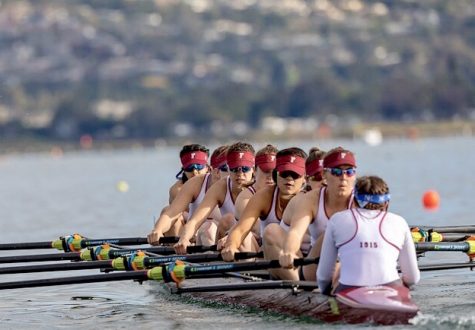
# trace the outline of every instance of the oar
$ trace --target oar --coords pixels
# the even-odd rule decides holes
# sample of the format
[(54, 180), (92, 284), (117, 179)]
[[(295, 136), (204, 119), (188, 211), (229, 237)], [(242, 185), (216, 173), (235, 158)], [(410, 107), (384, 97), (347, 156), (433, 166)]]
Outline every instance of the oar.
[[(222, 260), (221, 254), (216, 253), (212, 254), (205, 253), (203, 254), (181, 255), (159, 257), (147, 257), (142, 254), (125, 255), (121, 257), (111, 260), (88, 261), (80, 262), (47, 264), (26, 266), (4, 267), (0, 267), (0, 275), (4, 274), (27, 273), (39, 272), (62, 271), (93, 269), (103, 269), (107, 271), (118, 270), (132, 270), (145, 269), (161, 265), (179, 260), (190, 262), (205, 262), (218, 261)], [(255, 258), (260, 258), (264, 256), (262, 252), (255, 253), (249, 252), (240, 252), (235, 254), (236, 260)]]
[[(45, 249), (54, 248), (68, 252), (75, 251), (79, 251), (84, 248), (105, 244), (128, 245), (137, 245), (148, 244), (147, 237), (108, 238), (102, 239), (86, 239), (76, 234), (73, 235), (66, 236), (53, 241), (37, 242), (9, 243), (4, 243), (0, 244), (0, 250), (38, 249)], [(168, 243), (174, 243), (178, 241), (178, 237), (163, 237), (158, 241), (163, 244)]]
[(292, 289), (292, 291), (301, 289), (306, 290), (313, 290), (318, 288), (317, 282), (311, 281), (297, 281), (277, 280), (273, 281), (268, 280), (264, 281), (259, 281), (239, 283), (226, 284), (210, 285), (205, 285), (185, 287), (173, 287), (169, 290), (173, 293), (203, 292), (220, 292), (224, 291), (247, 290), (281, 289)]
[(426, 231), (418, 229), (411, 232), (412, 236), (414, 242), (455, 242), (464, 241), (470, 237), (471, 235), (460, 233), (441, 233), (432, 231)]
[(475, 262), (466, 262), (464, 263), (450, 263), (436, 264), (420, 265), (419, 268), (420, 271), (428, 271), (445, 270), (452, 269), (467, 268), (471, 268), (472, 271), (474, 267), (475, 269)]
[(475, 225), (468, 225), (464, 226), (411, 226), (411, 229), (418, 228), (428, 231), (430, 230), (435, 231), (439, 233), (465, 233), (470, 234), (475, 233)]
[[(237, 263), (224, 263), (208, 265), (190, 266), (182, 264), (173, 264), (166, 266), (155, 267), (146, 271), (144, 270), (125, 272), (106, 274), (78, 276), (72, 277), (31, 280), (0, 283), (0, 290), (33, 287), (38, 287), (60, 285), (79, 284), (86, 283), (131, 280), (143, 281), (148, 279), (169, 282), (174, 281), (178, 282), (189, 276), (197, 277), (195, 276), (222, 273), (226, 273), (232, 271), (246, 271), (270, 268), (280, 268), (279, 260), (272, 260), (268, 261), (243, 262)], [(310, 258), (308, 259), (294, 259), (294, 266), (304, 265), (318, 262), (318, 258)]]
[[(86, 261), (99, 260), (106, 260), (113, 259), (117, 257), (133, 253), (136, 249), (130, 249), (112, 250), (107, 244), (104, 246), (98, 246), (93, 248), (89, 248), (81, 252), (73, 252), (44, 254), (26, 255), (14, 256), (4, 256), (0, 257), (0, 263), (38, 262), (49, 261), (69, 260), (74, 261), (78, 261), (82, 260)], [(167, 247), (160, 246), (156, 247), (141, 248), (142, 251), (163, 255), (168, 255), (175, 254), (175, 251), (173, 247)], [(209, 251), (216, 251), (217, 245), (211, 246), (189, 246), (187, 249), (188, 253), (197, 253)]]
[(417, 252), (436, 251), (455, 251), (466, 252), (471, 254), (475, 253), (475, 241), (466, 241), (464, 242), (454, 242), (450, 243), (446, 242), (441, 242), (437, 243), (431, 242), (427, 242), (415, 243), (416, 250)]

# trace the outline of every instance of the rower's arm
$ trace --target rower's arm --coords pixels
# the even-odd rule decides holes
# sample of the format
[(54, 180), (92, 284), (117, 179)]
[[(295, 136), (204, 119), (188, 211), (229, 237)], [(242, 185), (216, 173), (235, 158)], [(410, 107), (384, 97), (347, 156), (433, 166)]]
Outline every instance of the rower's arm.
[[(302, 198), (299, 196), (293, 198), (298, 198), (298, 200), (291, 200), (288, 205), (291, 206), (293, 213), (290, 217), (290, 228), (284, 243), (283, 253), (286, 254), (288, 253), (297, 254), (300, 249), (303, 238), (313, 218), (314, 211), (313, 202), (314, 198), (309, 198), (310, 194), (309, 196), (302, 196)], [(284, 218), (286, 215), (284, 211)]]
[(190, 241), (200, 227), (206, 220), (209, 215), (216, 206), (222, 203), (222, 199), (223, 200), (226, 193), (226, 179), (223, 179), (218, 182), (211, 186), (211, 187), (206, 194), (202, 202), (193, 214), (191, 218), (184, 227), (183, 232), (180, 237), (180, 241)]
[(235, 206), (235, 219), (238, 220), (240, 219), (242, 214), (250, 199), (251, 199), (253, 195), (247, 188), (240, 193), (236, 199)]
[(318, 285), (320, 289), (323, 294), (330, 294), (331, 287), (333, 274), (335, 266), (337, 259), (338, 250), (334, 238), (332, 225), (333, 225), (332, 221), (330, 220), (325, 231), (323, 242), (322, 250), (317, 270), (317, 279)]
[(245, 208), (237, 224), (233, 228), (229, 234), (228, 238), (226, 242), (225, 247), (237, 250), (240, 246), (253, 227), (256, 222), (264, 209), (264, 205), (267, 199), (262, 197), (266, 195), (262, 192), (258, 192), (250, 199)]
[(420, 272), (418, 268), (416, 251), (415, 246), (409, 228), (406, 223), (404, 243), (400, 252), (399, 261), (402, 274), (402, 279), (404, 283), (408, 287), (415, 284), (419, 281), (420, 277)]
[(176, 181), (175, 184), (172, 185), (169, 190), (169, 204), (171, 204), (177, 195), (180, 191), (183, 185), (184, 184), (180, 181)]
[(160, 216), (155, 225), (153, 231), (162, 234), (170, 229), (173, 224), (178, 218), (182, 212), (186, 211), (190, 203), (194, 201), (200, 192), (201, 188), (205, 175), (199, 175), (201, 176), (196, 176), (186, 182), (180, 190), (178, 194), (172, 202)]

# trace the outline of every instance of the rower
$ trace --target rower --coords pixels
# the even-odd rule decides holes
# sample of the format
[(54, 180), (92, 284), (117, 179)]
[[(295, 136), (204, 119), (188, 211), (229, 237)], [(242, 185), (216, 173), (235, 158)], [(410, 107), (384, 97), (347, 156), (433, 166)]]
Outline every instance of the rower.
[[(339, 283), (335, 290), (336, 294), (348, 288), (384, 285), (400, 289), (404, 285), (408, 287), (417, 283), (420, 277), (415, 249), (410, 230), (405, 219), (400, 216), (388, 211), (390, 196), (388, 187), (384, 180), (376, 176), (367, 176), (357, 179), (354, 197), (357, 207), (333, 215), (328, 223), (323, 242), (322, 253), (317, 273), (318, 283), (321, 293), (330, 294), (334, 267), (338, 257), (341, 265)], [(398, 259), (402, 274), (399, 278), (397, 267)]]
[(208, 164), (207, 166), (208, 161), (209, 151), (206, 147), (198, 144), (192, 144), (188, 145), (185, 145), (180, 152), (180, 160), (182, 165), (181, 170), (177, 173), (176, 177), (177, 181), (170, 187), (169, 192), (169, 204), (171, 204), (173, 200), (176, 196), (182, 187), (185, 182), (194, 176), (207, 173), (209, 169)]
[[(255, 180), (254, 184), (248, 187), (241, 192), (236, 199), (234, 216), (224, 217), (221, 220), (218, 226), (217, 242), (219, 251), (224, 245), (227, 238), (227, 234), (231, 229), (239, 220), (250, 199), (254, 196), (256, 192), (266, 187), (272, 186), (273, 187), (275, 183), (272, 177), (272, 172), (276, 165), (276, 155), (278, 151), (276, 147), (269, 144), (257, 152), (255, 161), (256, 165)], [(260, 242), (259, 226), (255, 225), (252, 231), (244, 240), (240, 248), (240, 251), (245, 252), (257, 252), (260, 246), (259, 242)]]
[[(183, 232), (181, 233), (179, 242), (175, 245), (175, 249), (178, 254), (185, 254), (187, 247), (191, 244), (190, 241), (198, 230), (203, 224), (213, 209), (218, 206), (222, 216), (227, 216), (228, 213), (234, 216), (235, 207), (234, 203), (239, 193), (253, 182), (254, 169), (255, 163), (254, 148), (249, 143), (237, 142), (228, 148), (226, 159), (230, 173), (229, 177), (222, 179), (212, 186), (206, 194), (201, 204), (184, 227)], [(214, 234), (210, 231), (209, 241), (215, 243), (215, 239), (217, 224), (214, 230)]]
[[(186, 181), (182, 188), (170, 205), (163, 210), (156, 222), (153, 230), (148, 235), (148, 240), (150, 244), (157, 245), (161, 237), (166, 236), (177, 236), (189, 217), (189, 214), (193, 214), (204, 198), (205, 194), (212, 185), (223, 177), (227, 177), (226, 157), (227, 146), (219, 146), (213, 153), (210, 160), (212, 165), (211, 169), (211, 173), (203, 174), (195, 176)], [(219, 219), (221, 215), (218, 209), (215, 209), (208, 218), (215, 219)], [(203, 244), (200, 240), (198, 244)], [(185, 213), (188, 209), (188, 214)]]
[[(279, 225), (285, 232), (279, 230), (275, 228), (273, 235), (280, 235), (282, 243), (278, 246), (282, 246), (284, 241), (290, 228), (292, 216), (295, 212), (296, 207), (301, 199), (304, 198), (305, 193), (311, 190), (318, 190), (325, 185), (323, 178), (323, 159), (326, 153), (317, 147), (314, 147), (309, 150), (309, 155), (305, 162), (306, 174), (306, 185), (304, 189), (290, 201), (284, 213), (281, 221)], [(311, 242), (309, 233), (307, 231), (304, 236), (300, 249), (301, 254), (298, 256), (307, 256), (311, 247)], [(276, 251), (280, 254), (281, 248), (279, 247), (279, 251)], [(275, 258), (279, 258), (277, 254)]]
[(295, 207), (295, 211), (291, 219), (291, 227), (282, 243), (282, 232), (277, 230), (273, 233), (269, 233), (269, 238), (276, 238), (268, 243), (275, 245), (273, 249), (274, 253), (280, 252), (277, 256), (283, 269), (279, 270), (279, 277), (283, 279), (296, 280), (302, 277), (306, 280), (316, 280), (316, 265), (304, 266), (300, 274), (298, 269), (293, 269), (293, 260), (301, 255), (300, 248), (305, 232), (310, 231), (311, 247), (308, 257), (314, 258), (319, 257), (324, 233), (328, 220), (335, 213), (351, 208), (353, 199), (352, 193), (356, 176), (356, 162), (353, 153), (340, 147), (337, 147), (327, 152), (323, 160), (323, 178), (327, 184), (318, 190), (313, 190), (304, 194)]
[[(303, 187), (305, 180), (305, 162), (306, 154), (301, 148), (287, 148), (278, 152), (276, 156), (276, 167), (273, 173), (273, 178), (277, 185), (273, 187), (267, 187), (257, 192), (249, 201), (237, 225), (232, 229), (221, 253), (224, 260), (229, 261), (234, 260), (234, 255), (254, 226), (258, 219), (260, 219), (260, 234), (264, 233), (265, 228), (272, 223), (279, 223), (286, 208), (289, 202)], [(265, 252), (265, 238), (264, 236), (264, 254)]]

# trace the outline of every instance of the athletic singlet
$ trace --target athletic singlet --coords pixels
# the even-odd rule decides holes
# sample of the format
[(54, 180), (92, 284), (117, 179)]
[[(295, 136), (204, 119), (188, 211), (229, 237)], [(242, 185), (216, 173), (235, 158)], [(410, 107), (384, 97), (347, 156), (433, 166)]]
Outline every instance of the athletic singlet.
[[(202, 202), (208, 189), (209, 189), (211, 177), (211, 174), (207, 173), (204, 178), (201, 187), (199, 194), (193, 202), (189, 204), (189, 214), (188, 219), (191, 219), (191, 217), (198, 207)], [(210, 219), (219, 219), (220, 215), (218, 207), (215, 207), (214, 209), (207, 218)]]
[(274, 188), (272, 203), (266, 218), (260, 218), (260, 233), (262, 238), (262, 236), (265, 228), (268, 224), (275, 223), (280, 223), (281, 219), (277, 217), (276, 211), (277, 205), (277, 201), (279, 190), (276, 185)]
[(232, 196), (231, 181), (229, 175), (226, 179), (226, 186), (227, 188), (225, 198), (223, 204), (219, 207), (222, 217), (226, 214), (230, 213), (234, 215), (235, 213), (235, 202)]
[[(317, 206), (317, 211), (315, 217), (311, 223), (308, 228), (310, 234), (311, 246), (314, 246), (319, 236), (324, 233), (329, 219), (326, 213), (325, 204), (325, 197), (326, 187), (324, 186), (320, 188), (319, 200)], [(353, 201), (353, 194), (352, 194), (348, 205), (348, 209), (351, 209)]]
[(336, 213), (329, 222), (325, 234), (321, 256), (317, 274), (319, 284), (323, 288), (330, 283), (334, 266), (338, 256), (341, 265), (340, 278), (339, 282), (344, 285), (351, 286), (370, 286), (386, 284), (399, 279), (397, 265), (398, 257), (404, 277), (404, 281), (409, 284), (413, 284), (417, 282), (420, 276), (417, 264), (417, 259), (414, 246), (409, 228), (405, 219), (396, 214), (377, 210), (369, 210), (358, 208)]

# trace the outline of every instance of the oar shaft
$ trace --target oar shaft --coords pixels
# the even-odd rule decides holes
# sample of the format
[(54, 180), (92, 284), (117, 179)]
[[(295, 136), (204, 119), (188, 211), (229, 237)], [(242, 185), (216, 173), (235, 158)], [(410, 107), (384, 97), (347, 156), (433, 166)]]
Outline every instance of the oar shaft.
[(51, 240), (46, 242), (33, 242), (13, 243), (6, 243), (0, 244), (0, 250), (4, 250), (25, 249), (47, 249), (52, 248), (52, 244)]
[(423, 242), (419, 243), (415, 243), (416, 251), (420, 252), (431, 251), (453, 251), (468, 252), (470, 249), (470, 244), (466, 242), (441, 243)]
[(147, 275), (147, 271), (135, 271), (133, 272), (117, 273), (93, 275), (89, 275), (72, 277), (58, 278), (44, 279), (21, 281), (0, 283), (0, 290), (9, 289), (25, 288), (34, 287), (40, 287), (61, 285), (82, 284), (86, 283), (105, 282), (115, 281), (132, 280), (136, 280), (140, 281), (148, 279)]
[(468, 268), (475, 268), (475, 262), (466, 262), (464, 263), (450, 263), (442, 264), (436, 265), (438, 264), (432, 265), (420, 265), (419, 268), (420, 271), (426, 271), (447, 270), (451, 269)]
[(45, 254), (31, 255), (9, 256), (4, 256), (0, 257), (0, 263), (8, 263), (31, 262), (55, 261), (64, 260), (80, 261), (80, 252), (68, 252), (66, 253), (59, 253)]
[(82, 270), (89, 269), (108, 268), (112, 268), (112, 260), (107, 260), (103, 261), (80, 262), (53, 264), (24, 266), (6, 267), (0, 268), (0, 275), (5, 274), (25, 273), (40, 272), (59, 271)]
[(473, 226), (432, 226), (434, 227), (428, 226), (417, 226), (417, 228), (420, 228), (426, 230), (431, 230), (435, 231), (439, 233), (469, 233), (467, 234), (475, 233), (475, 226), (471, 225)]

